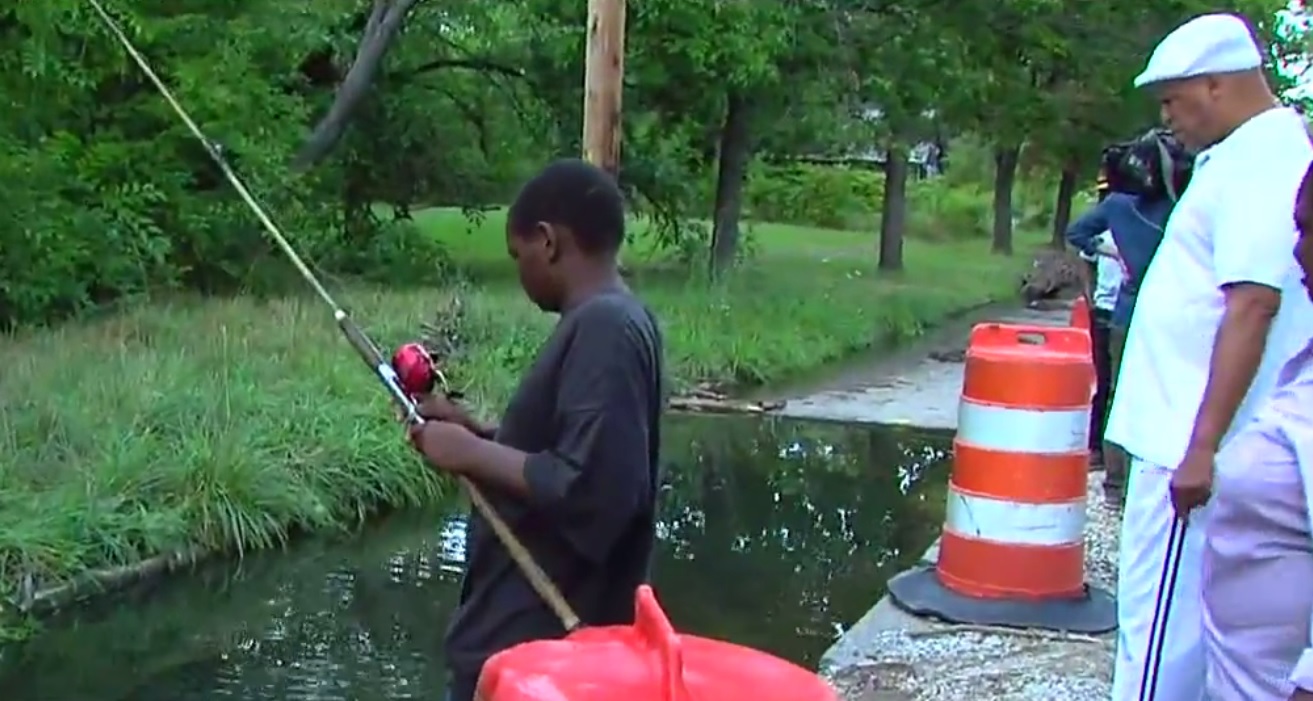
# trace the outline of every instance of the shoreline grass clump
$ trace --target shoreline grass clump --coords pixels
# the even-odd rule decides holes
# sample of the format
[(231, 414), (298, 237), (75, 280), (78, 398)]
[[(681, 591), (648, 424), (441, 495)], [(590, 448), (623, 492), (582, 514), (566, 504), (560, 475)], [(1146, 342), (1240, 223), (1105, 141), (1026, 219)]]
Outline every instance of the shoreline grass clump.
[[(382, 391), (342, 339), (323, 304), (309, 295), (264, 300), (187, 298), (142, 306), (111, 317), (0, 338), (0, 555), (0, 593), (11, 601), (29, 590), (63, 582), (93, 569), (132, 564), (154, 555), (192, 549), (235, 552), (278, 546), (297, 531), (351, 530), (380, 509), (439, 504), (454, 496), (454, 488), (414, 459)], [(701, 383), (742, 386), (782, 380), (879, 342), (915, 336), (962, 308), (1010, 295), (1027, 260), (992, 257), (981, 240), (935, 244), (907, 242), (907, 274), (876, 275), (870, 234), (755, 224), (750, 231), (757, 252), (728, 281), (712, 286), (668, 274), (639, 240), (625, 260), (637, 270), (631, 282), (659, 316), (665, 332), (669, 372), (678, 389)], [(447, 371), (479, 411), (497, 412), (554, 322), (523, 299), (504, 251), (501, 216), (496, 213), (471, 233), (439, 212), (421, 216), (418, 224), (443, 242), (479, 282), (405, 291), (352, 284), (339, 292), (361, 324), (387, 349), (415, 337), (458, 294), (460, 318)]]
[(146, 307), (108, 320), (28, 335), (0, 345), (5, 372), (0, 379), (0, 587), (30, 580), (43, 587), (93, 568), (130, 563), (153, 555), (191, 547), (237, 551), (278, 545), (293, 531), (349, 527), (362, 521), (379, 505), (408, 506), (434, 502), (446, 493), (443, 483), (416, 463), (370, 377), (342, 344), (323, 309), (307, 298), (265, 302), (237, 299)]

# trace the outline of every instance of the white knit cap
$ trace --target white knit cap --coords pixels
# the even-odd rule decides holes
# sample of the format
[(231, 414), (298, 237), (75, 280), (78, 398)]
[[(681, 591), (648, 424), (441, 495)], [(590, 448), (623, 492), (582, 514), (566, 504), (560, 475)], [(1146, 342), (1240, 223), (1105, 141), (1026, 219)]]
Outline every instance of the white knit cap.
[(1258, 46), (1245, 21), (1236, 15), (1226, 14), (1210, 14), (1197, 17), (1180, 26), (1165, 37), (1154, 50), (1143, 72), (1135, 78), (1134, 84), (1137, 88), (1156, 83), (1198, 76), (1236, 72), (1257, 68), (1262, 65), (1262, 57)]

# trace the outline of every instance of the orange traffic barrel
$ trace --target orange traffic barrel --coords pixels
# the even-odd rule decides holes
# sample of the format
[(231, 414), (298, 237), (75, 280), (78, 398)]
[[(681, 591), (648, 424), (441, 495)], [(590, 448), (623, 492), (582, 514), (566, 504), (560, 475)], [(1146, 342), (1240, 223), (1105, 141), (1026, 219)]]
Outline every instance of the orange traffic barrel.
[[(1092, 334), (1092, 320), (1090, 307), (1086, 295), (1080, 295), (1074, 302), (1068, 324), (1071, 327)], [(1097, 394), (1098, 388), (1097, 376), (1091, 379), (1091, 397)], [(1091, 363), (1093, 357), (1091, 344)]]
[(1069, 326), (1090, 333), (1092, 328), (1092, 324), (1091, 313), (1089, 303), (1085, 295), (1078, 296), (1073, 305), (1069, 322)]
[(1076, 328), (980, 324), (972, 330), (965, 360), (965, 372), (943, 534), (936, 563), (897, 575), (888, 585), (892, 600), (907, 611), (954, 622), (1100, 633), (1116, 629), (1115, 601), (1109, 593), (1085, 584), (1084, 541), (1091, 385), (1094, 373), (1089, 333)]
[(516, 646), (492, 656), (481, 671), (476, 697), (480, 701), (708, 701), (726, 699), (751, 699), (755, 701), (839, 701), (836, 692), (815, 673), (763, 652), (729, 643), (675, 632), (649, 586), (641, 586), (637, 593), (634, 625), (583, 628), (560, 640), (533, 641)]

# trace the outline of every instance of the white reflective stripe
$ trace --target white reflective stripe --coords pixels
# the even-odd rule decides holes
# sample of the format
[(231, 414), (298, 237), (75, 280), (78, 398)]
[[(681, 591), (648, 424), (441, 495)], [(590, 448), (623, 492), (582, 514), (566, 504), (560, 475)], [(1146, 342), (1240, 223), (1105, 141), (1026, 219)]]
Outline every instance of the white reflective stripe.
[(1079, 452), (1087, 449), (1090, 411), (1089, 407), (1072, 410), (1035, 410), (1001, 407), (975, 403), (964, 399), (959, 404), (957, 437), (962, 441), (975, 447), (1004, 452), (1025, 453), (1064, 453)]
[(968, 538), (987, 540), (1008, 544), (1040, 546), (1058, 546), (1082, 541), (1086, 516), (1086, 500), (1051, 504), (1031, 504), (1011, 502), (966, 494), (950, 488), (946, 510), (945, 529)]

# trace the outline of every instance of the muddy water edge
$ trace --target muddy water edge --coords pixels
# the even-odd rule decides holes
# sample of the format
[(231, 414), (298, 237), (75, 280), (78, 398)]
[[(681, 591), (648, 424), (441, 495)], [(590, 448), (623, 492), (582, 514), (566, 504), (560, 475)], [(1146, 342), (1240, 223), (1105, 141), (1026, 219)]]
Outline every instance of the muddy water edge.
[[(215, 563), (113, 596), (50, 621), (47, 629), (28, 643), (0, 651), (0, 698), (12, 701), (184, 701), (228, 698), (350, 700), (440, 698), (444, 684), (441, 638), (457, 594), (464, 538), (463, 509), (446, 512), (398, 514), (347, 540), (306, 540), (283, 552), (255, 556), (238, 563)], [(735, 417), (671, 417), (663, 456), (666, 466), (654, 577), (661, 601), (680, 630), (740, 642), (812, 667), (834, 638), (881, 596), (886, 579), (914, 562), (939, 532), (949, 436), (910, 429)]]

